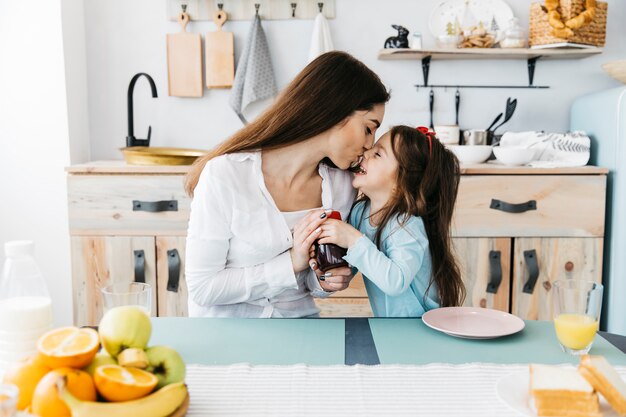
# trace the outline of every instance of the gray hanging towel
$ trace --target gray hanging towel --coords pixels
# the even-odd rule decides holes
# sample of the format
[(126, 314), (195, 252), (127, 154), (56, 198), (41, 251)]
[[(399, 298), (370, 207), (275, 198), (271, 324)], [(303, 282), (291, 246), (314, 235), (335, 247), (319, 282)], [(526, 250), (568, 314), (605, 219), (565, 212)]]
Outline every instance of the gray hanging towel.
[(256, 15), (246, 44), (240, 57), (230, 97), (230, 105), (237, 114), (244, 124), (248, 124), (242, 112), (250, 103), (271, 97), (277, 93), (277, 89), (270, 56), (267, 40), (261, 24), (260, 17)]

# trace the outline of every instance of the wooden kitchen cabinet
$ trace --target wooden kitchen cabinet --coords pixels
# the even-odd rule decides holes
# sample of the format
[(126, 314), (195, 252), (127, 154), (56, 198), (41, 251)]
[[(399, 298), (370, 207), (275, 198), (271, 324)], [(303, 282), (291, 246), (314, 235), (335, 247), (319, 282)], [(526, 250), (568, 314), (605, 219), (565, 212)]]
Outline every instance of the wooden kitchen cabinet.
[[(467, 293), (464, 305), (490, 308), (511, 312), (526, 319), (550, 319), (549, 288), (556, 279), (596, 279), (601, 278), (607, 169), (588, 167), (549, 169), (482, 164), (461, 167), (462, 174), (452, 227), (453, 241)], [(153, 285), (153, 314), (160, 316), (187, 316), (187, 288), (184, 277), (185, 240), (191, 199), (183, 191), (183, 181), (189, 166), (130, 166), (121, 161), (103, 161), (68, 167), (68, 206), (72, 251), (72, 277), (74, 288), (74, 317), (76, 325), (97, 324), (102, 310), (99, 288), (111, 282), (134, 280), (135, 251), (144, 250), (146, 281)], [(361, 276), (356, 276), (349, 289), (316, 301), (323, 317), (371, 316), (372, 313)], [(522, 291), (529, 275), (524, 253), (535, 249), (539, 275), (532, 295)], [(499, 273), (501, 278), (496, 290), (488, 290), (489, 285)], [(168, 289), (168, 284), (178, 274), (178, 287)]]
[(494, 309), (509, 312), (511, 242), (508, 238), (454, 238), (453, 243), (457, 259), (460, 265), (461, 274), (466, 290), (466, 296), (464, 306), (480, 307)]
[(552, 320), (552, 286), (555, 281), (570, 279), (601, 282), (602, 274), (603, 238), (517, 238), (515, 241), (513, 275), (512, 306), (512, 313), (524, 319), (537, 320)]

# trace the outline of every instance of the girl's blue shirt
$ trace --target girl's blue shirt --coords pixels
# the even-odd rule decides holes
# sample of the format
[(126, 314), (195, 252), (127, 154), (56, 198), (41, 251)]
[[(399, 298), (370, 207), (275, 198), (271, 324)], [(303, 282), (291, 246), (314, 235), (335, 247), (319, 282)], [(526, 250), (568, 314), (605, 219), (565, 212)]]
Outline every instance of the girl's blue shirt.
[(369, 204), (360, 201), (353, 209), (348, 222), (364, 234), (348, 251), (344, 259), (363, 275), (366, 289), (374, 315), (378, 317), (420, 317), (428, 310), (439, 307), (439, 302), (435, 283), (426, 292), (432, 272), (432, 266), (428, 240), (423, 221), (420, 217), (412, 216), (403, 224), (399, 224), (402, 217), (394, 216), (383, 229), (381, 237), (381, 251), (373, 244), (377, 228), (371, 225), (369, 219)]

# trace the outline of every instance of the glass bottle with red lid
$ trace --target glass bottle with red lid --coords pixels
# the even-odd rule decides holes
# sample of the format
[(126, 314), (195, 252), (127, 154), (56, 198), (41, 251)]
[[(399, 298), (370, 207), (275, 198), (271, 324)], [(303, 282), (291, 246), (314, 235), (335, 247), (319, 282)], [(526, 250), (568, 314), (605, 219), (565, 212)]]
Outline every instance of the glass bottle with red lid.
[[(342, 258), (347, 254), (347, 250), (337, 245), (328, 243), (326, 244), (319, 244), (316, 240), (315, 245), (316, 260), (319, 269), (323, 272), (325, 272), (331, 269), (350, 265)], [(332, 211), (327, 218), (331, 219), (342, 220), (341, 215), (338, 211)]]

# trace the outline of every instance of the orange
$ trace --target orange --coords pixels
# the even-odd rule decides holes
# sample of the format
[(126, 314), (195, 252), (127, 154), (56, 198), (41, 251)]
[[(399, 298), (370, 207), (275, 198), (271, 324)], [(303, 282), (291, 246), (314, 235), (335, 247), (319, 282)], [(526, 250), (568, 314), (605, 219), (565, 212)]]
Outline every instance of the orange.
[(16, 385), (19, 389), (19, 393), (17, 405), (18, 410), (25, 410), (32, 400), (33, 393), (38, 383), (51, 369), (43, 361), (39, 355), (35, 355), (24, 359), (15, 363), (8, 369), (3, 378), (3, 382)]
[(58, 392), (57, 381), (61, 378), (66, 377), (66, 388), (77, 398), (84, 401), (97, 401), (97, 393), (92, 379), (86, 372), (69, 368), (60, 368), (51, 371), (40, 381), (35, 390), (32, 402), (32, 412), (38, 416), (43, 417), (71, 417), (71, 411), (60, 397)]
[(52, 330), (40, 337), (37, 346), (39, 352), (48, 366), (54, 369), (63, 367), (78, 368), (82, 368), (90, 364), (98, 351), (100, 346), (98, 333), (93, 329), (89, 328), (64, 327)]
[(117, 365), (102, 365), (96, 369), (94, 376), (94, 382), (99, 393), (107, 400), (116, 402), (132, 400), (146, 396), (153, 391), (158, 382), (157, 377), (151, 373), (136, 368), (128, 367), (128, 368)]

